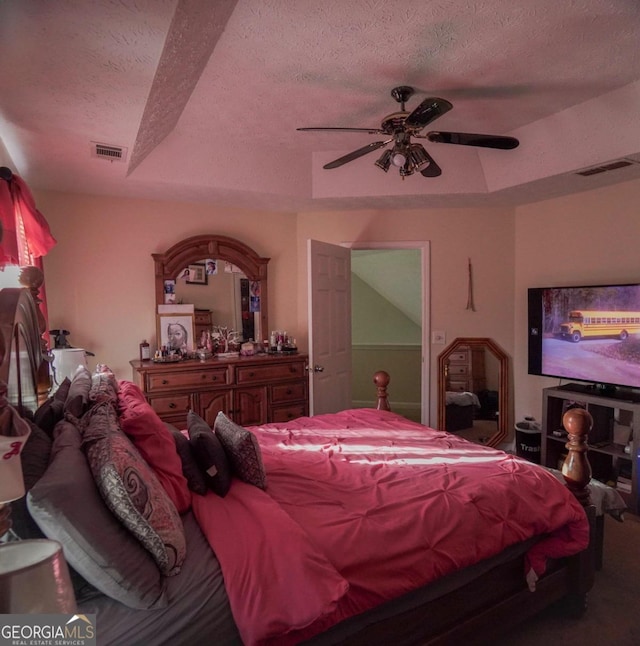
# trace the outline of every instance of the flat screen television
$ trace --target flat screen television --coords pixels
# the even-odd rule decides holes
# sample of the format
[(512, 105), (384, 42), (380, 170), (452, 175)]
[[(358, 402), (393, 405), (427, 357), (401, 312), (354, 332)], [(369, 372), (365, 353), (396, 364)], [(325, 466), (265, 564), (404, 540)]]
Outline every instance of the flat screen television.
[(620, 389), (632, 392), (640, 387), (640, 284), (607, 285), (534, 288), (528, 289), (528, 374), (546, 376), (586, 383), (602, 391), (613, 393)]

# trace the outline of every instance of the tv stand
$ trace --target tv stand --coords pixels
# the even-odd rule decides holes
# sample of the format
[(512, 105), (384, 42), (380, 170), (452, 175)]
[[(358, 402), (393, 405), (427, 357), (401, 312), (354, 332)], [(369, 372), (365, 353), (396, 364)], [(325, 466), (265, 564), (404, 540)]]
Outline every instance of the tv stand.
[(640, 391), (633, 390), (608, 384), (567, 383), (556, 387), (556, 389), (560, 390), (605, 397), (623, 402), (637, 403), (640, 404)]
[(566, 453), (567, 432), (562, 425), (563, 414), (570, 408), (577, 407), (586, 408), (593, 418), (593, 427), (589, 434), (589, 458), (594, 478), (617, 488), (631, 513), (639, 513), (639, 467), (637, 457), (640, 446), (640, 436), (633, 437), (632, 429), (640, 429), (640, 402), (637, 397), (630, 399), (630, 392), (617, 391), (613, 397), (605, 397), (599, 390), (587, 384), (568, 384), (543, 390), (542, 441), (542, 465), (558, 469)]

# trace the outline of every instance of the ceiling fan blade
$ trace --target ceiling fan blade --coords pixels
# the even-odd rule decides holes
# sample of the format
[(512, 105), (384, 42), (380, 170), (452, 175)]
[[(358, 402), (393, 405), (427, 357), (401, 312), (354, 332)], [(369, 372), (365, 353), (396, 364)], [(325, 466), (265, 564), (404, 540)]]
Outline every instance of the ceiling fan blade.
[(412, 111), (407, 117), (404, 122), (406, 126), (413, 128), (422, 128), (452, 109), (453, 105), (448, 101), (444, 99), (435, 97), (430, 97), (422, 101), (419, 106)]
[(341, 166), (344, 164), (354, 160), (382, 147), (393, 141), (393, 138), (384, 141), (380, 141), (371, 143), (348, 154), (324, 165), (323, 169), (333, 169)]
[(512, 137), (504, 136), (481, 134), (450, 132), (439, 132), (433, 131), (426, 134), (426, 138), (432, 142), (473, 146), (506, 150), (517, 148), (520, 141)]
[(302, 128), (297, 128), (297, 131), (327, 131), (350, 132), (359, 132), (371, 134), (383, 134), (386, 132), (384, 130), (377, 128), (362, 128), (340, 127), (304, 127)]

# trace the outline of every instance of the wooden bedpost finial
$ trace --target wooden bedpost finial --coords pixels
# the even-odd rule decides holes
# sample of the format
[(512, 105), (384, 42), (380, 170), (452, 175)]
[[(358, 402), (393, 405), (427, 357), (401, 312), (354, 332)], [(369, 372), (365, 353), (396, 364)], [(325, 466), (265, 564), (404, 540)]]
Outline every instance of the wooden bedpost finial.
[(563, 417), (563, 425), (568, 434), (568, 441), (565, 446), (568, 451), (568, 455), (563, 464), (562, 472), (568, 487), (584, 507), (590, 504), (589, 490), (587, 488), (592, 476), (591, 467), (587, 459), (588, 442), (588, 434), (593, 425), (593, 419), (589, 412), (582, 408), (574, 408), (567, 411)]
[(377, 371), (374, 375), (373, 380), (377, 387), (377, 404), (376, 408), (380, 410), (391, 411), (388, 399), (387, 387), (390, 381), (390, 375), (384, 371)]

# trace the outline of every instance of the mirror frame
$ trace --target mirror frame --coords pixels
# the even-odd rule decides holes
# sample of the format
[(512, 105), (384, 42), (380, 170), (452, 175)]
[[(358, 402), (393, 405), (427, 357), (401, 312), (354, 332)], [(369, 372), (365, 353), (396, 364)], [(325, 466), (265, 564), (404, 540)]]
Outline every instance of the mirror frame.
[(471, 337), (458, 337), (438, 356), (438, 429), (445, 430), (446, 398), (446, 374), (445, 370), (449, 357), (459, 346), (480, 347), (490, 350), (499, 361), (498, 422), (497, 432), (488, 439), (485, 446), (495, 447), (506, 439), (508, 435), (510, 417), (508, 408), (510, 399), (509, 392), (509, 357), (491, 338)]
[(187, 238), (178, 242), (163, 253), (152, 253), (155, 266), (155, 279), (156, 305), (164, 305), (164, 280), (175, 280), (180, 270), (189, 265), (206, 258), (211, 258), (232, 263), (240, 269), (250, 281), (260, 281), (260, 316), (261, 332), (263, 336), (269, 334), (268, 317), (268, 293), (267, 266), (270, 258), (260, 257), (253, 249), (236, 239), (226, 236), (204, 234)]

